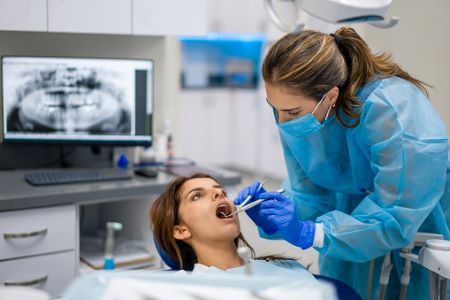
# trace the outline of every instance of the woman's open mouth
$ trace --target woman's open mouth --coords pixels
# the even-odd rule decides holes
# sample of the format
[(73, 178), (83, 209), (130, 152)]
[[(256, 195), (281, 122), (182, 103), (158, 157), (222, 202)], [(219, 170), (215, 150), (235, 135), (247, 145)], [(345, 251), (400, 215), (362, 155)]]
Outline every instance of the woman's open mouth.
[(231, 219), (234, 217), (229, 215), (233, 212), (233, 210), (231, 204), (228, 202), (230, 201), (225, 201), (218, 204), (216, 211), (216, 217), (220, 219)]

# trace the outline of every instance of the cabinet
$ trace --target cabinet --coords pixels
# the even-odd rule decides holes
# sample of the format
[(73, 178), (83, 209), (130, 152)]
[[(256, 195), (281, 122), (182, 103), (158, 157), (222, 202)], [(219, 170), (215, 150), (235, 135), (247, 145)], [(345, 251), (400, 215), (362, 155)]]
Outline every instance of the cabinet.
[(158, 0), (0, 0), (0, 30), (61, 32), (76, 33), (140, 35), (201, 35), (207, 33), (207, 0), (166, 0), (162, 1)]
[(8, 286), (12, 285), (27, 286), (43, 289), (53, 297), (60, 296), (63, 291), (74, 279), (76, 275), (76, 258), (75, 251), (68, 251), (59, 253), (36, 256), (17, 259), (0, 262), (0, 281), (2, 286)]
[(230, 129), (232, 125), (230, 121), (231, 115), (231, 107), (227, 97), (229, 91), (210, 89), (207, 94), (203, 91), (183, 91), (180, 98), (179, 115), (179, 135), (180, 155), (194, 159), (194, 160), (205, 164), (222, 165), (227, 164), (230, 160), (230, 154), (233, 146), (232, 132)]
[(9, 30), (26, 31), (47, 31), (47, 0), (0, 0), (0, 30), (11, 31)]
[(206, 20), (207, 0), (163, 0), (133, 0), (132, 4), (133, 8), (133, 34), (140, 35), (199, 35), (206, 34)]
[(118, 34), (131, 34), (131, 0), (48, 0), (48, 31), (53, 32), (97, 33)]
[(178, 133), (179, 140), (177, 155), (189, 157), (201, 163), (225, 166), (232, 166), (239, 169), (259, 174), (267, 174), (279, 178), (285, 178), (287, 173), (285, 167), (282, 148), (277, 127), (271, 109), (264, 100), (265, 94), (262, 90), (216, 89), (203, 89), (198, 91), (188, 90), (183, 90), (180, 95)]
[(9, 285), (30, 286), (44, 289), (53, 296), (59, 296), (75, 277), (77, 272), (77, 264), (76, 245), (78, 240), (77, 233), (76, 209), (74, 205), (67, 205), (48, 208), (30, 209), (4, 212), (0, 213), (0, 285)]
[(244, 1), (238, 0), (229, 0), (225, 1), (221, 0), (208, 0), (208, 31), (213, 32), (242, 33), (258, 33), (267, 31), (268, 19), (264, 10), (263, 0), (248, 0)]

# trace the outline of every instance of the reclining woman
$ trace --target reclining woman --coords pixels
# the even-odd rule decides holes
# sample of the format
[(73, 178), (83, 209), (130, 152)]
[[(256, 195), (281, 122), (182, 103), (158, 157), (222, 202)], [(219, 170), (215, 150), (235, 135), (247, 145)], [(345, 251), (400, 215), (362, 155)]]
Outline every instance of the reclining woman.
[[(155, 201), (150, 211), (150, 217), (152, 224), (155, 241), (160, 248), (179, 269), (194, 272), (192, 273), (225, 271), (233, 273), (245, 273), (244, 262), (238, 254), (237, 248), (239, 242), (250, 249), (254, 258), (254, 251), (246, 241), (240, 232), (239, 222), (236, 215), (225, 217), (235, 209), (235, 205), (227, 196), (225, 189), (211, 176), (199, 173), (189, 177), (177, 177)], [(315, 277), (294, 260), (271, 256), (251, 261), (252, 272), (259, 275), (295, 276), (295, 278), (315, 281)]]

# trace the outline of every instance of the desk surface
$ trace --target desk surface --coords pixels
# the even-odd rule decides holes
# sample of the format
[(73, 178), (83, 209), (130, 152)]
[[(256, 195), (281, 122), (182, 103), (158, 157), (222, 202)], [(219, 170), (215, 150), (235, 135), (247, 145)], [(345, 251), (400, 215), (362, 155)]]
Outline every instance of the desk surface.
[[(0, 211), (23, 209), (68, 204), (83, 204), (115, 201), (136, 198), (140, 198), (161, 193), (169, 182), (174, 178), (173, 176), (162, 172), (159, 173), (157, 178), (148, 178), (136, 176), (129, 180), (106, 181), (87, 183), (64, 184), (45, 186), (33, 186), (27, 183), (24, 178), (24, 174), (30, 170), (17, 170), (13, 171), (0, 171)], [(226, 186), (240, 183), (241, 178), (238, 173), (225, 170), (219, 170), (223, 177), (219, 179), (222, 185)]]

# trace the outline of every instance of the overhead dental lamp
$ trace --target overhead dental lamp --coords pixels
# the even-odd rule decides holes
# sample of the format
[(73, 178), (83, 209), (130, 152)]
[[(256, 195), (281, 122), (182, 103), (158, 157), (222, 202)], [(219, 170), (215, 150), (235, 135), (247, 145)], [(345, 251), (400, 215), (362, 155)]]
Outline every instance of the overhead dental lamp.
[(376, 27), (383, 28), (389, 28), (394, 26), (399, 22), (399, 17), (390, 17), (387, 12), (393, 0), (264, 0), (265, 7), (272, 22), (281, 30), (287, 32), (297, 32), (303, 30), (305, 23), (301, 21), (297, 21), (296, 25), (288, 25), (281, 20), (275, 9), (274, 5), (275, 1), (291, 2), (297, 7), (297, 11), (302, 10), (310, 15), (327, 22), (335, 24), (348, 23), (368, 23)]

